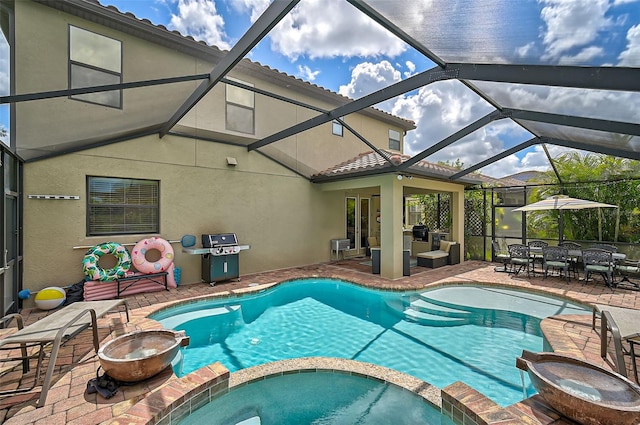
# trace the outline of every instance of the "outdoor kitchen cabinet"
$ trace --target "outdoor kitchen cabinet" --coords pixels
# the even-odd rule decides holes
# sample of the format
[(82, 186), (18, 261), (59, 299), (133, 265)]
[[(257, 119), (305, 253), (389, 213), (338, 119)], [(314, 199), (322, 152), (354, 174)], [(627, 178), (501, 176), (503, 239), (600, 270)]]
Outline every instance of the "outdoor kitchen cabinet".
[(223, 281), (233, 279), (239, 279), (239, 254), (219, 255), (206, 254), (202, 256), (202, 280), (207, 283)]

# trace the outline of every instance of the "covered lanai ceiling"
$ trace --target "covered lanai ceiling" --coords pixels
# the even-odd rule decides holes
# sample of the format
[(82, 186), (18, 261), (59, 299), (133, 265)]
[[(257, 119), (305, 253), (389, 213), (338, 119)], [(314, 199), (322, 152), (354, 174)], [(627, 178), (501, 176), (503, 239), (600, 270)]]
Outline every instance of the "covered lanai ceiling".
[[(299, 133), (359, 111), (383, 116), (379, 104), (427, 86), (447, 81), (463, 86), (469, 94), (486, 100), (486, 111), (456, 132), (432, 143), (425, 149), (399, 163), (391, 160), (385, 151), (375, 151), (388, 161), (386, 166), (377, 168), (377, 172), (408, 172), (421, 175), (420, 162), (482, 129), (486, 129), (498, 122), (508, 121), (528, 132), (529, 136), (520, 142), (475, 164), (464, 164), (466, 168), (445, 177), (455, 181), (468, 181), (468, 174), (515, 153), (536, 145), (554, 145), (583, 151), (601, 153), (640, 161), (640, 49), (627, 50), (616, 66), (598, 64), (598, 55), (577, 55), (570, 57), (547, 57), (534, 49), (515, 49), (514, 46), (530, 46), (538, 35), (525, 29), (528, 16), (518, 14), (519, 3), (509, 0), (452, 2), (447, 0), (416, 2), (385, 0), (344, 0), (420, 53), (433, 66), (396, 83), (356, 99), (347, 99), (330, 93), (326, 95), (336, 107), (325, 110), (254, 89), (260, 96), (268, 96), (314, 110), (316, 115), (258, 140), (249, 138), (234, 141), (245, 145), (249, 151), (259, 151), (310, 178), (317, 176), (318, 181), (328, 179), (322, 170), (307, 170), (279, 151), (278, 144)], [(195, 90), (185, 89), (183, 97), (142, 125), (134, 125), (122, 132), (98, 135), (90, 141), (93, 145), (157, 132), (160, 136), (181, 131), (180, 122), (206, 93), (220, 82), (235, 84), (225, 76), (236, 67), (244, 72), (274, 72), (264, 65), (242, 60), (301, 0), (278, 0), (273, 2), (228, 52), (204, 52), (210, 48), (185, 37), (185, 48), (220, 58), (208, 74), (190, 76), (192, 80), (201, 81)], [(156, 37), (155, 42), (180, 36), (130, 14), (123, 14), (113, 7), (105, 8), (92, 0), (36, 1), (121, 30), (125, 28), (139, 36)], [(497, 18), (505, 8), (513, 8), (513, 17), (524, 24), (518, 25)], [(168, 76), (157, 84), (185, 84), (184, 76)], [(345, 178), (372, 171), (356, 168), (331, 179)], [(294, 79), (299, 89), (321, 91), (319, 87)], [(367, 140), (345, 124), (345, 128), (363, 141), (363, 152), (372, 148)], [(149, 82), (130, 82), (123, 88), (147, 87), (154, 89)], [(592, 108), (584, 108), (582, 103), (569, 100), (593, 98)], [(27, 99), (11, 96), (4, 99), (15, 101), (40, 99), (33, 96)], [(275, 72), (273, 79), (293, 78)], [(69, 147), (73, 149), (83, 144), (69, 141)], [(564, 97), (563, 103), (550, 101)], [(42, 151), (40, 157), (51, 154)]]

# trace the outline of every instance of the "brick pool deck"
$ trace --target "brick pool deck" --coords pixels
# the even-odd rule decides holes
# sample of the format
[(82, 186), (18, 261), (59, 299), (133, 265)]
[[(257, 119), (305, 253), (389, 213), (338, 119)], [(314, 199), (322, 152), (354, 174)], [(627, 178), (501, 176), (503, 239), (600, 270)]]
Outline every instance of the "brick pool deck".
[[(394, 280), (385, 279), (371, 273), (371, 267), (361, 264), (362, 258), (337, 261), (243, 276), (241, 281), (221, 283), (214, 286), (202, 283), (183, 285), (175, 289), (126, 297), (131, 311), (131, 321), (125, 324), (124, 314), (111, 313), (99, 321), (101, 343), (131, 331), (141, 329), (158, 329), (161, 325), (146, 317), (152, 312), (176, 301), (220, 294), (237, 294), (255, 290), (256, 285), (271, 284), (301, 277), (324, 277), (339, 278), (369, 287), (398, 290), (412, 290), (447, 284), (478, 283), (520, 288), (564, 297), (587, 304), (605, 304), (640, 309), (640, 291), (624, 288), (608, 289), (599, 279), (586, 285), (574, 278), (568, 283), (556, 277), (516, 276), (493, 271), (496, 264), (472, 261), (436, 269), (413, 267), (410, 276)], [(99, 363), (91, 343), (91, 332), (87, 330), (61, 347), (51, 387), (45, 406), (38, 408), (34, 407), (40, 392), (40, 386), (27, 393), (0, 398), (0, 423), (25, 425), (42, 423), (53, 424), (88, 424), (129, 423), (115, 418), (125, 413), (133, 414), (138, 406), (132, 408), (139, 400), (170, 394), (177, 379), (169, 369), (144, 382), (121, 387), (111, 399), (85, 393), (87, 381), (95, 376)], [(605, 361), (599, 355), (599, 335), (591, 329), (591, 316), (558, 316), (543, 321), (543, 330), (554, 351), (575, 356), (608, 368), (613, 368), (612, 355)], [(482, 423), (559, 425), (572, 423), (551, 410), (536, 396), (507, 408), (480, 413), (486, 400), (463, 385), (452, 384), (444, 391), (465, 402), (463, 406), (478, 413)], [(34, 370), (23, 376), (20, 363), (0, 363), (0, 390), (21, 387), (33, 380)], [(49, 313), (35, 309), (26, 309), (21, 312), (25, 317), (28, 325)], [(221, 372), (214, 365), (201, 373), (214, 375)], [(0, 337), (13, 330), (0, 330)], [(6, 356), (7, 352), (0, 352), (0, 356)]]

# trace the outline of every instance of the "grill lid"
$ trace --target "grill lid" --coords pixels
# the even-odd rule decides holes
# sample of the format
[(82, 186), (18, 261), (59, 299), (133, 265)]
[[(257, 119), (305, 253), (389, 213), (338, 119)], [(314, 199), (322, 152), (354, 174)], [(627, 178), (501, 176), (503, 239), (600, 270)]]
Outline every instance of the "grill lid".
[(227, 246), (233, 246), (238, 245), (236, 234), (232, 233), (224, 233), (220, 234), (202, 234), (202, 243), (203, 247), (207, 248)]

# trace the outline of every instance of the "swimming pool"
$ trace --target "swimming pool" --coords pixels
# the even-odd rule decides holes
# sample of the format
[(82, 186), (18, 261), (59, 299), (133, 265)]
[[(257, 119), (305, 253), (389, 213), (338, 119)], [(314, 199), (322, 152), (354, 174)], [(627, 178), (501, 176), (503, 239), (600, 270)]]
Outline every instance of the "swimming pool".
[[(424, 292), (390, 292), (368, 289), (339, 280), (327, 279), (304, 279), (284, 283), (265, 291), (247, 296), (184, 304), (152, 315), (166, 328), (185, 330), (191, 338), (191, 343), (173, 368), (179, 377), (218, 360), (232, 372), (252, 366), (282, 359), (316, 356), (345, 358), (377, 364), (412, 375), (441, 388), (461, 380), (504, 407), (523, 399), (522, 378), (514, 363), (524, 349), (535, 352), (543, 350), (543, 340), (539, 327), (542, 318), (554, 314), (590, 314), (583, 306), (552, 298), (519, 291), (475, 286), (459, 286)], [(525, 376), (526, 395), (532, 395), (535, 391)]]
[(212, 425), (242, 424), (281, 425), (314, 424), (348, 424), (377, 425), (396, 424), (453, 425), (452, 421), (443, 415), (433, 406), (417, 395), (391, 384), (370, 378), (343, 373), (320, 371), (271, 376), (233, 389), (228, 393), (208, 403), (178, 423), (180, 425), (199, 425), (204, 423)]

